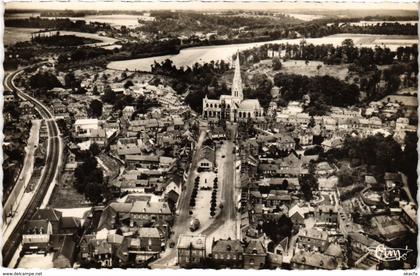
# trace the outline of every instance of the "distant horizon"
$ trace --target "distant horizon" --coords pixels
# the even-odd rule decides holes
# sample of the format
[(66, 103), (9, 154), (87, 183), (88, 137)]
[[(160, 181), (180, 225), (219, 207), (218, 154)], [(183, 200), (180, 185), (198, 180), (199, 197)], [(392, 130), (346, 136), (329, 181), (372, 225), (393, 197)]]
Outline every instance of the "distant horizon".
[(194, 1), (189, 2), (183, 1), (171, 1), (129, 2), (116, 1), (110, 2), (83, 2), (72, 0), (65, 2), (54, 1), (50, 2), (9, 2), (5, 3), (5, 10), (41, 10), (39, 11), (52, 10), (95, 11), (129, 11), (168, 10), (195, 10), (199, 11), (210, 10), (214, 11), (223, 10), (247, 10), (292, 11), (300, 11), (304, 12), (313, 11), (333, 11), (348, 10), (355, 11), (359, 10), (398, 11), (414, 11), (418, 10), (419, 4), (416, 2), (404, 0), (396, 2), (391, 2), (385, 3), (375, 0), (353, 0), (352, 3), (345, 1), (338, 3), (334, 1), (326, 1), (318, 2), (314, 0), (310, 0), (302, 3), (297, 1), (289, 2), (269, 1), (231, 1), (227, 2), (211, 1)]

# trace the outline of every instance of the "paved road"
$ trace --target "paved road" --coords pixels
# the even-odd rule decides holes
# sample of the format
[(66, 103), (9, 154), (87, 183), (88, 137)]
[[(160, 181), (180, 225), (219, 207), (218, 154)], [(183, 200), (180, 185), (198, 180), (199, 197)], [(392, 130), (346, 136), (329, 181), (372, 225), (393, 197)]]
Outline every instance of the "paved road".
[(177, 207), (178, 215), (177, 215), (172, 229), (174, 233), (170, 239), (175, 242), (175, 247), (167, 249), (167, 251), (163, 254), (161, 258), (154, 262), (151, 266), (153, 268), (166, 267), (173, 266), (176, 261), (176, 243), (180, 234), (190, 233), (189, 226), (191, 217), (189, 213), (190, 208), (189, 203), (194, 185), (194, 181), (196, 176), (196, 172), (199, 155), (198, 153), (200, 150), (205, 137), (206, 132), (202, 131), (198, 139), (195, 150), (192, 160), (191, 165), (186, 183), (184, 185), (185, 190), (182, 191), (180, 199)]
[(30, 133), (25, 150), (25, 155), (23, 165), (17, 179), (14, 184), (11, 190), (3, 195), (3, 221), (6, 221), (6, 217), (15, 211), (16, 211), (16, 207), (24, 193), (25, 189), (29, 182), (32, 175), (33, 170), (34, 166), (34, 159), (35, 151), (38, 145), (39, 136), (39, 132), (41, 121), (39, 120), (33, 120), (31, 128)]
[(46, 161), (42, 176), (41, 175), (38, 191), (34, 196), (28, 205), (23, 215), (20, 219), (11, 235), (9, 237), (4, 243), (2, 250), (3, 260), (3, 266), (7, 267), (21, 242), (24, 223), (24, 221), (31, 218), (36, 210), (42, 203), (47, 192), (56, 175), (58, 168), (60, 153), (60, 140), (58, 127), (52, 115), (44, 105), (32, 97), (26, 94), (15, 86), (13, 82), (16, 75), (22, 73), (22, 70), (11, 73), (4, 80), (4, 86), (12, 91), (16, 92), (18, 96), (31, 102), (32, 102), (42, 118), (46, 120), (48, 132), (48, 145)]
[(223, 167), (223, 175), (222, 196), (223, 208), (220, 213), (215, 219), (214, 223), (213, 223), (206, 229), (201, 233), (205, 235), (210, 235), (219, 228), (227, 221), (236, 219), (236, 209), (234, 195), (235, 184), (234, 181), (235, 168), (234, 163), (234, 154), (232, 153), (234, 145), (232, 141), (225, 141), (221, 149), (222, 151), (222, 155), (226, 155), (225, 156), (223, 164), (219, 164), (218, 167)]

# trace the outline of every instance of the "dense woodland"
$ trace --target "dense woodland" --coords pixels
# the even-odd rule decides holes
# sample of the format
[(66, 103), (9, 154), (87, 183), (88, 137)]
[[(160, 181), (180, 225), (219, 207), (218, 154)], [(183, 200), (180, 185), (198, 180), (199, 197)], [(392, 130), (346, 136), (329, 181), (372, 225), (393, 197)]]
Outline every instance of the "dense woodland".
[(78, 192), (85, 195), (86, 199), (96, 205), (101, 202), (104, 198), (106, 189), (102, 170), (98, 168), (98, 164), (95, 156), (98, 152), (98, 147), (96, 144), (92, 144), (89, 150), (85, 151), (79, 152), (79, 158), (81, 162), (76, 169), (74, 174), (76, 179), (74, 186)]
[[(322, 114), (327, 110), (327, 105), (344, 106), (359, 104), (360, 91), (367, 92), (363, 102), (377, 101), (387, 95), (394, 94), (400, 86), (400, 74), (408, 74), (408, 78), (404, 79), (404, 87), (416, 87), (418, 70), (417, 58), (418, 54), (417, 45), (409, 47), (400, 47), (394, 52), (385, 47), (377, 47), (373, 49), (365, 47), (356, 47), (351, 39), (345, 39), (341, 46), (307, 44), (303, 40), (300, 45), (276, 44), (270, 44), (240, 52), (241, 64), (251, 65), (268, 58), (267, 50), (281, 51), (283, 61), (289, 59), (310, 61), (314, 60), (323, 62), (327, 65), (348, 64), (349, 73), (357, 76), (355, 85), (350, 85), (343, 81), (336, 80), (332, 77), (307, 77), (299, 75), (284, 75), (281, 71), (281, 59), (273, 58), (273, 70), (279, 71), (274, 80), (274, 85), (281, 87), (282, 97), (277, 104), (284, 105), (291, 100), (300, 100), (307, 93), (313, 101), (308, 108), (311, 113)], [(325, 95), (331, 94), (328, 87), (333, 87), (342, 93), (332, 93), (331, 97)], [(311, 86), (316, 85), (319, 81), (328, 86), (321, 85), (317, 89)], [(377, 87), (381, 80), (385, 83), (383, 87)], [(389, 65), (384, 69), (378, 69), (382, 65)]]
[(282, 59), (307, 60), (309, 61), (314, 60), (322, 61), (326, 64), (347, 64), (354, 63), (368, 69), (375, 65), (387, 65), (393, 63), (395, 57), (400, 61), (407, 62), (412, 61), (416, 61), (418, 53), (417, 45), (413, 45), (409, 47), (400, 47), (394, 52), (386, 47), (377, 47), (373, 48), (363, 47), (359, 47), (355, 45), (352, 39), (345, 39), (340, 47), (329, 44), (316, 45), (307, 43), (304, 39), (299, 45), (285, 44), (268, 44), (255, 48), (241, 52), (241, 63), (255, 63), (267, 58), (267, 50), (282, 51)]
[(86, 44), (96, 43), (100, 41), (98, 40), (97, 40), (89, 38), (80, 37), (73, 35), (60, 35), (58, 31), (55, 35), (49, 36), (38, 36), (34, 37), (31, 41), (34, 43), (36, 43), (48, 46), (54, 46), (65, 47), (78, 46)]
[(275, 85), (281, 88), (282, 102), (284, 106), (290, 101), (301, 101), (307, 95), (309, 98), (309, 103), (306, 110), (311, 115), (323, 115), (329, 108), (329, 106), (334, 106), (345, 107), (353, 105), (359, 102), (360, 91), (358, 86), (354, 84), (348, 84), (333, 77), (329, 76), (321, 76), (309, 77), (301, 75), (294, 75), (280, 73), (275, 76), (274, 81)]
[(185, 100), (194, 111), (201, 113), (202, 107), (202, 99), (208, 94), (210, 98), (217, 98), (222, 94), (230, 94), (230, 91), (227, 87), (226, 83), (219, 83), (219, 79), (225, 72), (229, 70), (229, 64), (223, 61), (220, 61), (201, 64), (197, 63), (190, 67), (182, 67), (178, 68), (173, 64), (171, 60), (167, 59), (160, 63), (154, 63), (151, 69), (152, 73), (172, 77), (172, 81), (171, 85), (178, 94), (183, 94), (188, 91), (188, 94)]
[(238, 30), (270, 29), (278, 27), (284, 27), (303, 22), (301, 20), (281, 14), (274, 16), (261, 16), (257, 17), (247, 16), (241, 16), (221, 14), (206, 14), (199, 12), (187, 12), (153, 11), (150, 15), (156, 19), (153, 21), (139, 21), (142, 25), (139, 29), (145, 32), (154, 34), (161, 33), (164, 35), (189, 34), (196, 32), (216, 32), (221, 35), (232, 35)]
[[(399, 144), (390, 136), (385, 137), (381, 134), (379, 134), (365, 138), (352, 137), (350, 136), (346, 137), (342, 148), (330, 150), (320, 155), (321, 158), (334, 163), (338, 160), (349, 160), (352, 167), (366, 166), (368, 172), (371, 172), (378, 180), (383, 181), (385, 172), (395, 172), (400, 171), (407, 175), (409, 188), (414, 198), (416, 198), (417, 190), (417, 143), (418, 139), (416, 133), (412, 133), (406, 132), (405, 145), (403, 151)], [(346, 181), (340, 180), (340, 176), (342, 179), (344, 175), (339, 175), (339, 179), (340, 185), (344, 185), (354, 183), (353, 179)], [(347, 179), (352, 176), (345, 175)]]
[(348, 24), (342, 24), (342, 19), (336, 19), (334, 24), (330, 25), (315, 23), (311, 23), (299, 26), (293, 27), (292, 30), (296, 31), (305, 37), (314, 37), (312, 38), (342, 33), (353, 33), (372, 34), (395, 35), (417, 35), (417, 31), (418, 25), (416, 24), (414, 25), (401, 23), (388, 23), (386, 22), (371, 26), (356, 26)]
[(53, 19), (37, 17), (32, 17), (23, 19), (5, 18), (5, 26), (8, 27), (33, 28), (48, 29), (53, 29), (69, 31), (73, 31), (91, 33), (97, 33), (95, 32), (110, 30), (111, 28), (109, 24), (92, 22), (88, 23), (83, 20), (78, 20), (74, 21), (67, 18), (55, 18)]

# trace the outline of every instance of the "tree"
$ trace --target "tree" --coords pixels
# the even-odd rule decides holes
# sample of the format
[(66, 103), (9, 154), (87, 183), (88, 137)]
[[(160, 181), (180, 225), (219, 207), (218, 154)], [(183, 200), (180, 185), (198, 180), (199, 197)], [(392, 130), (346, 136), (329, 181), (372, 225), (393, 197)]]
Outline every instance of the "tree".
[(348, 168), (344, 166), (340, 168), (340, 169), (338, 172), (338, 186), (342, 186), (341, 187), (352, 185), (354, 181), (351, 170)]
[(92, 94), (95, 95), (99, 95), (99, 93), (98, 89), (96, 85), (94, 85), (92, 90)]
[(95, 99), (90, 102), (89, 110), (90, 112), (92, 117), (98, 118), (102, 115), (102, 111), (103, 105), (101, 101)]
[(191, 198), (190, 203), (190, 207), (195, 207), (196, 203), (195, 198)]
[(98, 144), (94, 142), (94, 143), (91, 144), (89, 148), (89, 150), (93, 156), (97, 156), (101, 151)]
[(127, 80), (124, 85), (125, 90), (126, 89), (134, 85), (132, 81), (131, 80)]
[(283, 215), (280, 218), (276, 219), (269, 219), (264, 221), (262, 227), (263, 232), (276, 244), (277, 244), (282, 240), (287, 237), (290, 237), (292, 233), (293, 226), (293, 222), (287, 216)]
[(318, 65), (317, 66), (317, 73), (319, 76), (319, 71), (322, 67), (322, 65), (320, 64)]
[(308, 128), (312, 128), (316, 125), (315, 120), (313, 115), (312, 117), (311, 115), (310, 120), (308, 124)]
[(351, 39), (345, 39), (344, 41), (343, 39), (342, 46), (342, 47), (347, 48), (353, 48), (354, 46), (354, 41)]
[(274, 57), (276, 58), (273, 58), (272, 63), (272, 67), (274, 71), (277, 71), (282, 69), (282, 64), (279, 58), (278, 57)]
[(77, 86), (77, 81), (75, 77), (74, 72), (71, 72), (67, 73), (64, 77), (64, 79), (65, 87), (69, 88), (73, 88)]
[(313, 191), (317, 189), (318, 189), (318, 182), (316, 178), (315, 178), (313, 174), (305, 174), (307, 175), (300, 176), (299, 179), (299, 183), (301, 187), (301, 190), (303, 194), (303, 196), (306, 201), (310, 201), (313, 197)]
[(81, 153), (81, 157), (82, 161), (77, 167), (75, 171), (75, 176), (76, 180), (74, 184), (78, 192), (84, 194), (86, 198), (95, 204), (101, 201), (105, 190), (105, 187), (103, 181), (103, 174), (101, 170), (97, 166), (97, 162), (96, 158), (92, 155), (90, 151), (86, 151)]
[(34, 89), (44, 89), (49, 90), (55, 87), (62, 87), (62, 85), (55, 75), (54, 75), (50, 72), (43, 72), (41, 71), (30, 77), (29, 81), (29, 85)]
[(85, 195), (86, 199), (93, 203), (93, 205), (97, 205), (98, 203), (102, 202), (103, 198), (104, 189), (103, 184), (98, 183), (94, 182), (89, 182), (86, 187), (85, 190)]
[(114, 104), (116, 100), (116, 95), (114, 91), (112, 90), (110, 86), (106, 86), (104, 90), (104, 94), (101, 98), (103, 102), (111, 104)]
[(289, 184), (287, 179), (285, 179), (282, 181), (281, 188), (283, 190), (287, 190), (288, 188), (288, 186)]

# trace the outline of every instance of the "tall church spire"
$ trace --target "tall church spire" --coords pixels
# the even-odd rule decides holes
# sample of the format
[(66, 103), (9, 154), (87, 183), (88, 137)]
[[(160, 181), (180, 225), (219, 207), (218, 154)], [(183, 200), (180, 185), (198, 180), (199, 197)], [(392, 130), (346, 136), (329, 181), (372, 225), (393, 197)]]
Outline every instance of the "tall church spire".
[(232, 85), (231, 92), (233, 97), (239, 98), (242, 102), (243, 98), (243, 91), (241, 75), (240, 67), (239, 52), (238, 50), (237, 53), (237, 54), (234, 67), (235, 67), (234, 75)]

